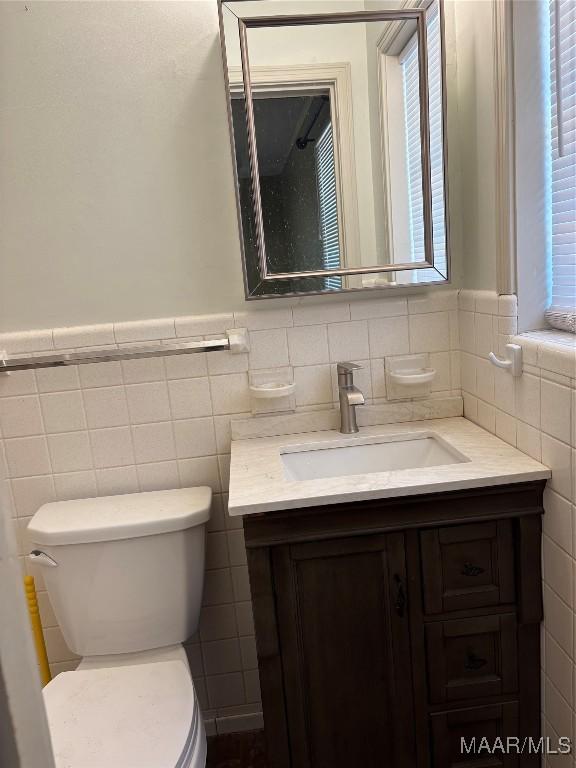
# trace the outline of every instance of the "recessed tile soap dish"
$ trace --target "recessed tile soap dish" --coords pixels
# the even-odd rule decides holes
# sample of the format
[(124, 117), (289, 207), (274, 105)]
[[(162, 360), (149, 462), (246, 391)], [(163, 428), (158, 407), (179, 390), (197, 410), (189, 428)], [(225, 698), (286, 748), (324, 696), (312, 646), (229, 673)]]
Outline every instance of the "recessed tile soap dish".
[(269, 381), (257, 384), (250, 384), (250, 391), (252, 396), (257, 399), (274, 399), (289, 396), (293, 394), (296, 387), (295, 383), (286, 383)]
[(386, 359), (386, 369), (387, 399), (392, 400), (409, 399), (417, 397), (426, 397), (430, 392), (432, 383), (436, 375), (436, 370), (430, 367), (428, 354), (417, 354)]

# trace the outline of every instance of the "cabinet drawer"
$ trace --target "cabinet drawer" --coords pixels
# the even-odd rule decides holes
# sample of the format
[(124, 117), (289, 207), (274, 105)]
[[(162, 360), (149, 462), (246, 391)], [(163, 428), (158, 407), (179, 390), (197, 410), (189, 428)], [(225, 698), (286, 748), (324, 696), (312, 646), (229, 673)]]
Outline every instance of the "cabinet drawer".
[(514, 582), (514, 556), (511, 520), (439, 528), (420, 532), (420, 537), (422, 557), (424, 608), (427, 615), (458, 610), (512, 603), (515, 597)]
[(426, 625), (426, 645), (429, 695), (431, 703), (441, 703), (464, 699), (515, 693), (518, 686), (516, 617), (513, 613), (483, 617), (435, 622)]
[(497, 750), (490, 755), (485, 750), (479, 754), (472, 749), (469, 753), (463, 747), (463, 740), (469, 749), (474, 738), (477, 749), (482, 739), (491, 746), (499, 737), (505, 743), (506, 738), (518, 736), (518, 701), (500, 704), (438, 713), (431, 716), (433, 768), (499, 768), (511, 768), (519, 765), (519, 758), (513, 751), (509, 754), (503, 754)]

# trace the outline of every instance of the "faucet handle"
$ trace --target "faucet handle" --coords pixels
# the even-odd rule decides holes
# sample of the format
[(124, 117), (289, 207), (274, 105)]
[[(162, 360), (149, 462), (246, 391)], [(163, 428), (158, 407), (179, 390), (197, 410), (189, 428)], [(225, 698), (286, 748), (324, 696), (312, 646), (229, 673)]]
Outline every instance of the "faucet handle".
[(362, 369), (364, 366), (351, 362), (339, 362), (337, 365), (337, 371), (338, 375), (352, 374), (355, 370)]

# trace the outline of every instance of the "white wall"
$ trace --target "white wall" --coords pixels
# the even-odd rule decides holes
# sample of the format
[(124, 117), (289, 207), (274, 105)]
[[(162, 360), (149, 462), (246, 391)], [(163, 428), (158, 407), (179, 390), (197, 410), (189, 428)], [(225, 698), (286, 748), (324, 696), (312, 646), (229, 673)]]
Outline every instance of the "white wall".
[(0, 2), (0, 197), (2, 208), (0, 235), (0, 331), (228, 310), (243, 305), (240, 257), (219, 39), (216, 0), (186, 2)]
[(450, 133), (449, 151), (459, 151), (461, 167), (460, 205), (464, 286), (478, 289), (496, 289), (496, 202), (495, 159), (496, 137), (494, 83), (493, 20), (493, 3), (485, 0), (457, 0), (447, 4), (452, 6), (455, 18), (457, 47), (457, 95), (459, 119), (458, 133)]

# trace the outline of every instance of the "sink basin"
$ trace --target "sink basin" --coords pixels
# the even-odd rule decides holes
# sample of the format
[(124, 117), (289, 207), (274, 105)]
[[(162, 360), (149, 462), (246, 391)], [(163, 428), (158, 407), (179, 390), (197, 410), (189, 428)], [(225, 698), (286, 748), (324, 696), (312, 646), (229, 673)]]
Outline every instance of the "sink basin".
[(436, 435), (428, 432), (419, 433), (391, 435), (384, 438), (356, 438), (347, 440), (293, 446), (281, 450), (281, 458), (286, 479), (299, 481), (401, 470), (455, 464), (470, 460)]

